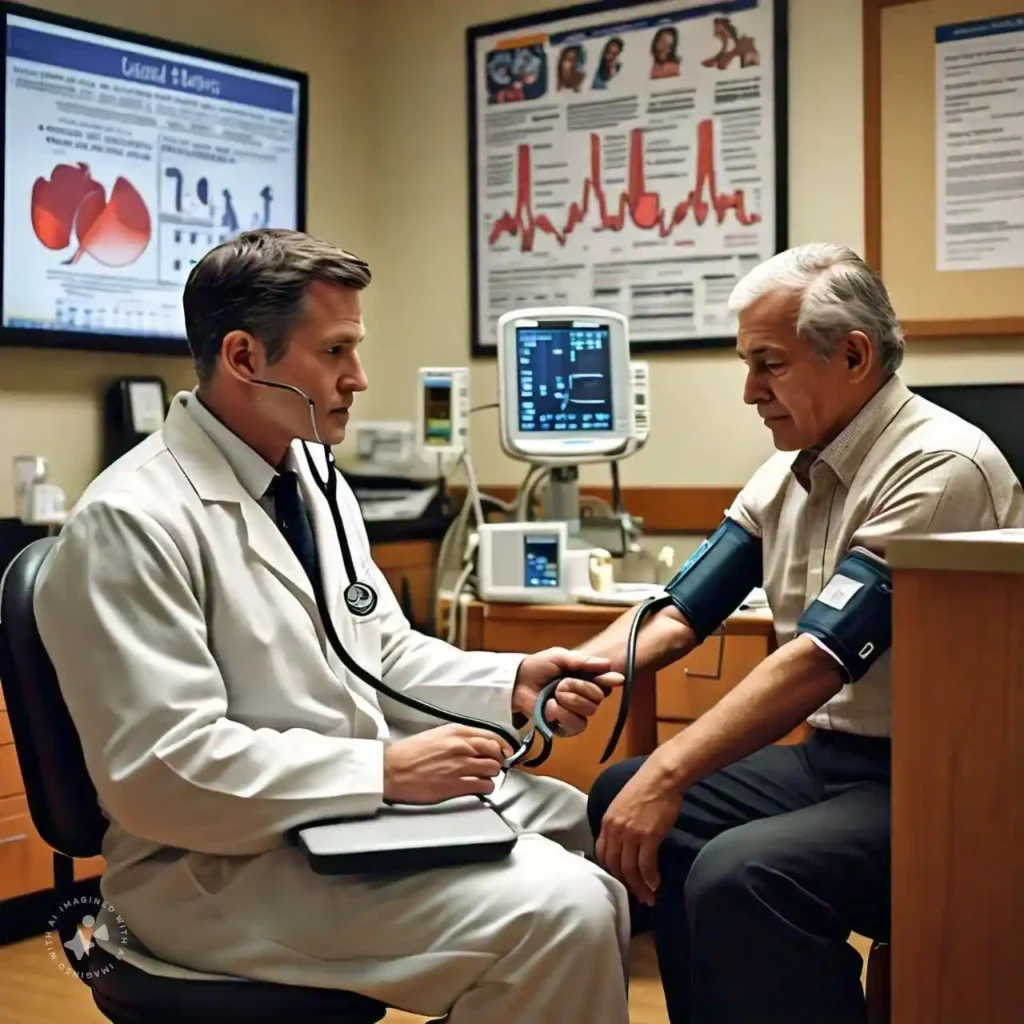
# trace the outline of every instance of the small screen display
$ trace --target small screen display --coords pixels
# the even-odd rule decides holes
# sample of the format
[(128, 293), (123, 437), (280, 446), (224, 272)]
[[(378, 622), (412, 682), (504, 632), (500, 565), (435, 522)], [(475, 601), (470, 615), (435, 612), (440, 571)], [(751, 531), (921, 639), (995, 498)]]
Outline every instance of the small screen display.
[(559, 586), (559, 542), (557, 534), (531, 534), (524, 537), (525, 586), (532, 588), (543, 587), (555, 588)]
[(516, 352), (519, 417), (519, 429), (524, 432), (548, 433), (566, 431), (602, 432), (612, 430), (614, 424), (611, 373), (610, 330), (607, 326), (575, 324), (571, 322), (553, 322), (542, 326), (518, 328)]
[(452, 380), (447, 377), (426, 377), (423, 382), (424, 392), (424, 443), (429, 446), (446, 446), (452, 443)]

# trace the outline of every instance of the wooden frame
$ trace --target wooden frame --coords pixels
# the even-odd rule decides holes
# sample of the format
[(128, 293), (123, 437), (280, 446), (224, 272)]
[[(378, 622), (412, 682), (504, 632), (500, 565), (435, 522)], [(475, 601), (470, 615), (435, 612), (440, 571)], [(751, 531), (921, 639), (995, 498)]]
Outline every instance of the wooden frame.
[[(864, 114), (865, 254), (867, 261), (885, 277), (882, 257), (883, 243), (883, 188), (882, 115), (883, 110), (882, 53), (883, 14), (886, 8), (933, 1), (929, 0), (863, 0), (863, 92)], [(1024, 315), (1019, 316), (977, 317), (958, 319), (912, 319), (902, 321), (907, 337), (950, 339), (970, 337), (1024, 336)], [(965, 8), (964, 19), (969, 21), (971, 14)]]

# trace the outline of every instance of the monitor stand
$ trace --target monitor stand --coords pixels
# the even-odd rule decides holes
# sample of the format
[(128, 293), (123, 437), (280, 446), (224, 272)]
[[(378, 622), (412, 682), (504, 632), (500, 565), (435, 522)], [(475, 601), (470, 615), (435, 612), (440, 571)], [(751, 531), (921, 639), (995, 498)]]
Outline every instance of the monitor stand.
[(551, 468), (543, 510), (543, 518), (548, 521), (566, 522), (568, 529), (568, 546), (574, 549), (590, 548), (594, 546), (581, 536), (581, 521), (578, 476), (578, 465), (558, 465)]

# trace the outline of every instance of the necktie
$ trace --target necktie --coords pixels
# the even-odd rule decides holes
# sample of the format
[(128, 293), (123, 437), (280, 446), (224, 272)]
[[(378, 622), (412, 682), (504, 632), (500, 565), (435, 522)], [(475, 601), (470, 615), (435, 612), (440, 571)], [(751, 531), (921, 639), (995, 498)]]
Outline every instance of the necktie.
[(283, 471), (276, 476), (269, 489), (274, 501), (276, 523), (315, 587), (318, 579), (318, 567), (314, 536), (300, 491), (297, 474), (292, 471)]

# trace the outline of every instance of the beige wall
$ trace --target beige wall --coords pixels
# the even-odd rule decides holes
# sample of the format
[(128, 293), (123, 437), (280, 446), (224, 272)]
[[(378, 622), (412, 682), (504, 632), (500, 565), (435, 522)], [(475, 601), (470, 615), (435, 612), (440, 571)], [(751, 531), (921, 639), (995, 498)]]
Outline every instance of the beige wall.
[[(415, 368), (426, 363), (463, 366), (468, 360), (467, 182), (465, 161), (464, 28), (472, 22), (529, 12), (545, 6), (533, 0), (294, 0), (287, 4), (266, 0), (48, 0), (54, 9), (305, 69), (311, 73), (310, 227), (369, 258), (376, 278), (367, 298), (369, 336), (364, 349), (372, 386), (358, 406), (362, 418), (402, 418), (413, 393)], [(860, 25), (861, 0), (791, 0), (790, 121), (791, 241), (827, 239), (863, 247), (863, 173)], [(653, 433), (645, 450), (622, 466), (625, 485), (739, 485), (770, 449), (762, 426), (740, 400), (741, 371), (731, 352), (654, 355)], [(97, 465), (99, 446), (98, 396), (104, 381), (123, 372), (156, 370), (175, 388), (191, 382), (188, 362), (0, 351), (0, 514), (10, 514), (9, 456), (22, 452), (49, 457), (55, 480), (75, 499)], [(910, 383), (1024, 380), (1024, 346), (1017, 342), (915, 342), (909, 349), (904, 375)], [(522, 468), (500, 455), (494, 416), (483, 412), (474, 418), (473, 450), (481, 482), (518, 481)], [(473, 364), (473, 402), (493, 401), (496, 395), (494, 362)], [(585, 478), (605, 482), (601, 468), (585, 470)], [(416, 141), (425, 128), (427, 144)]]

